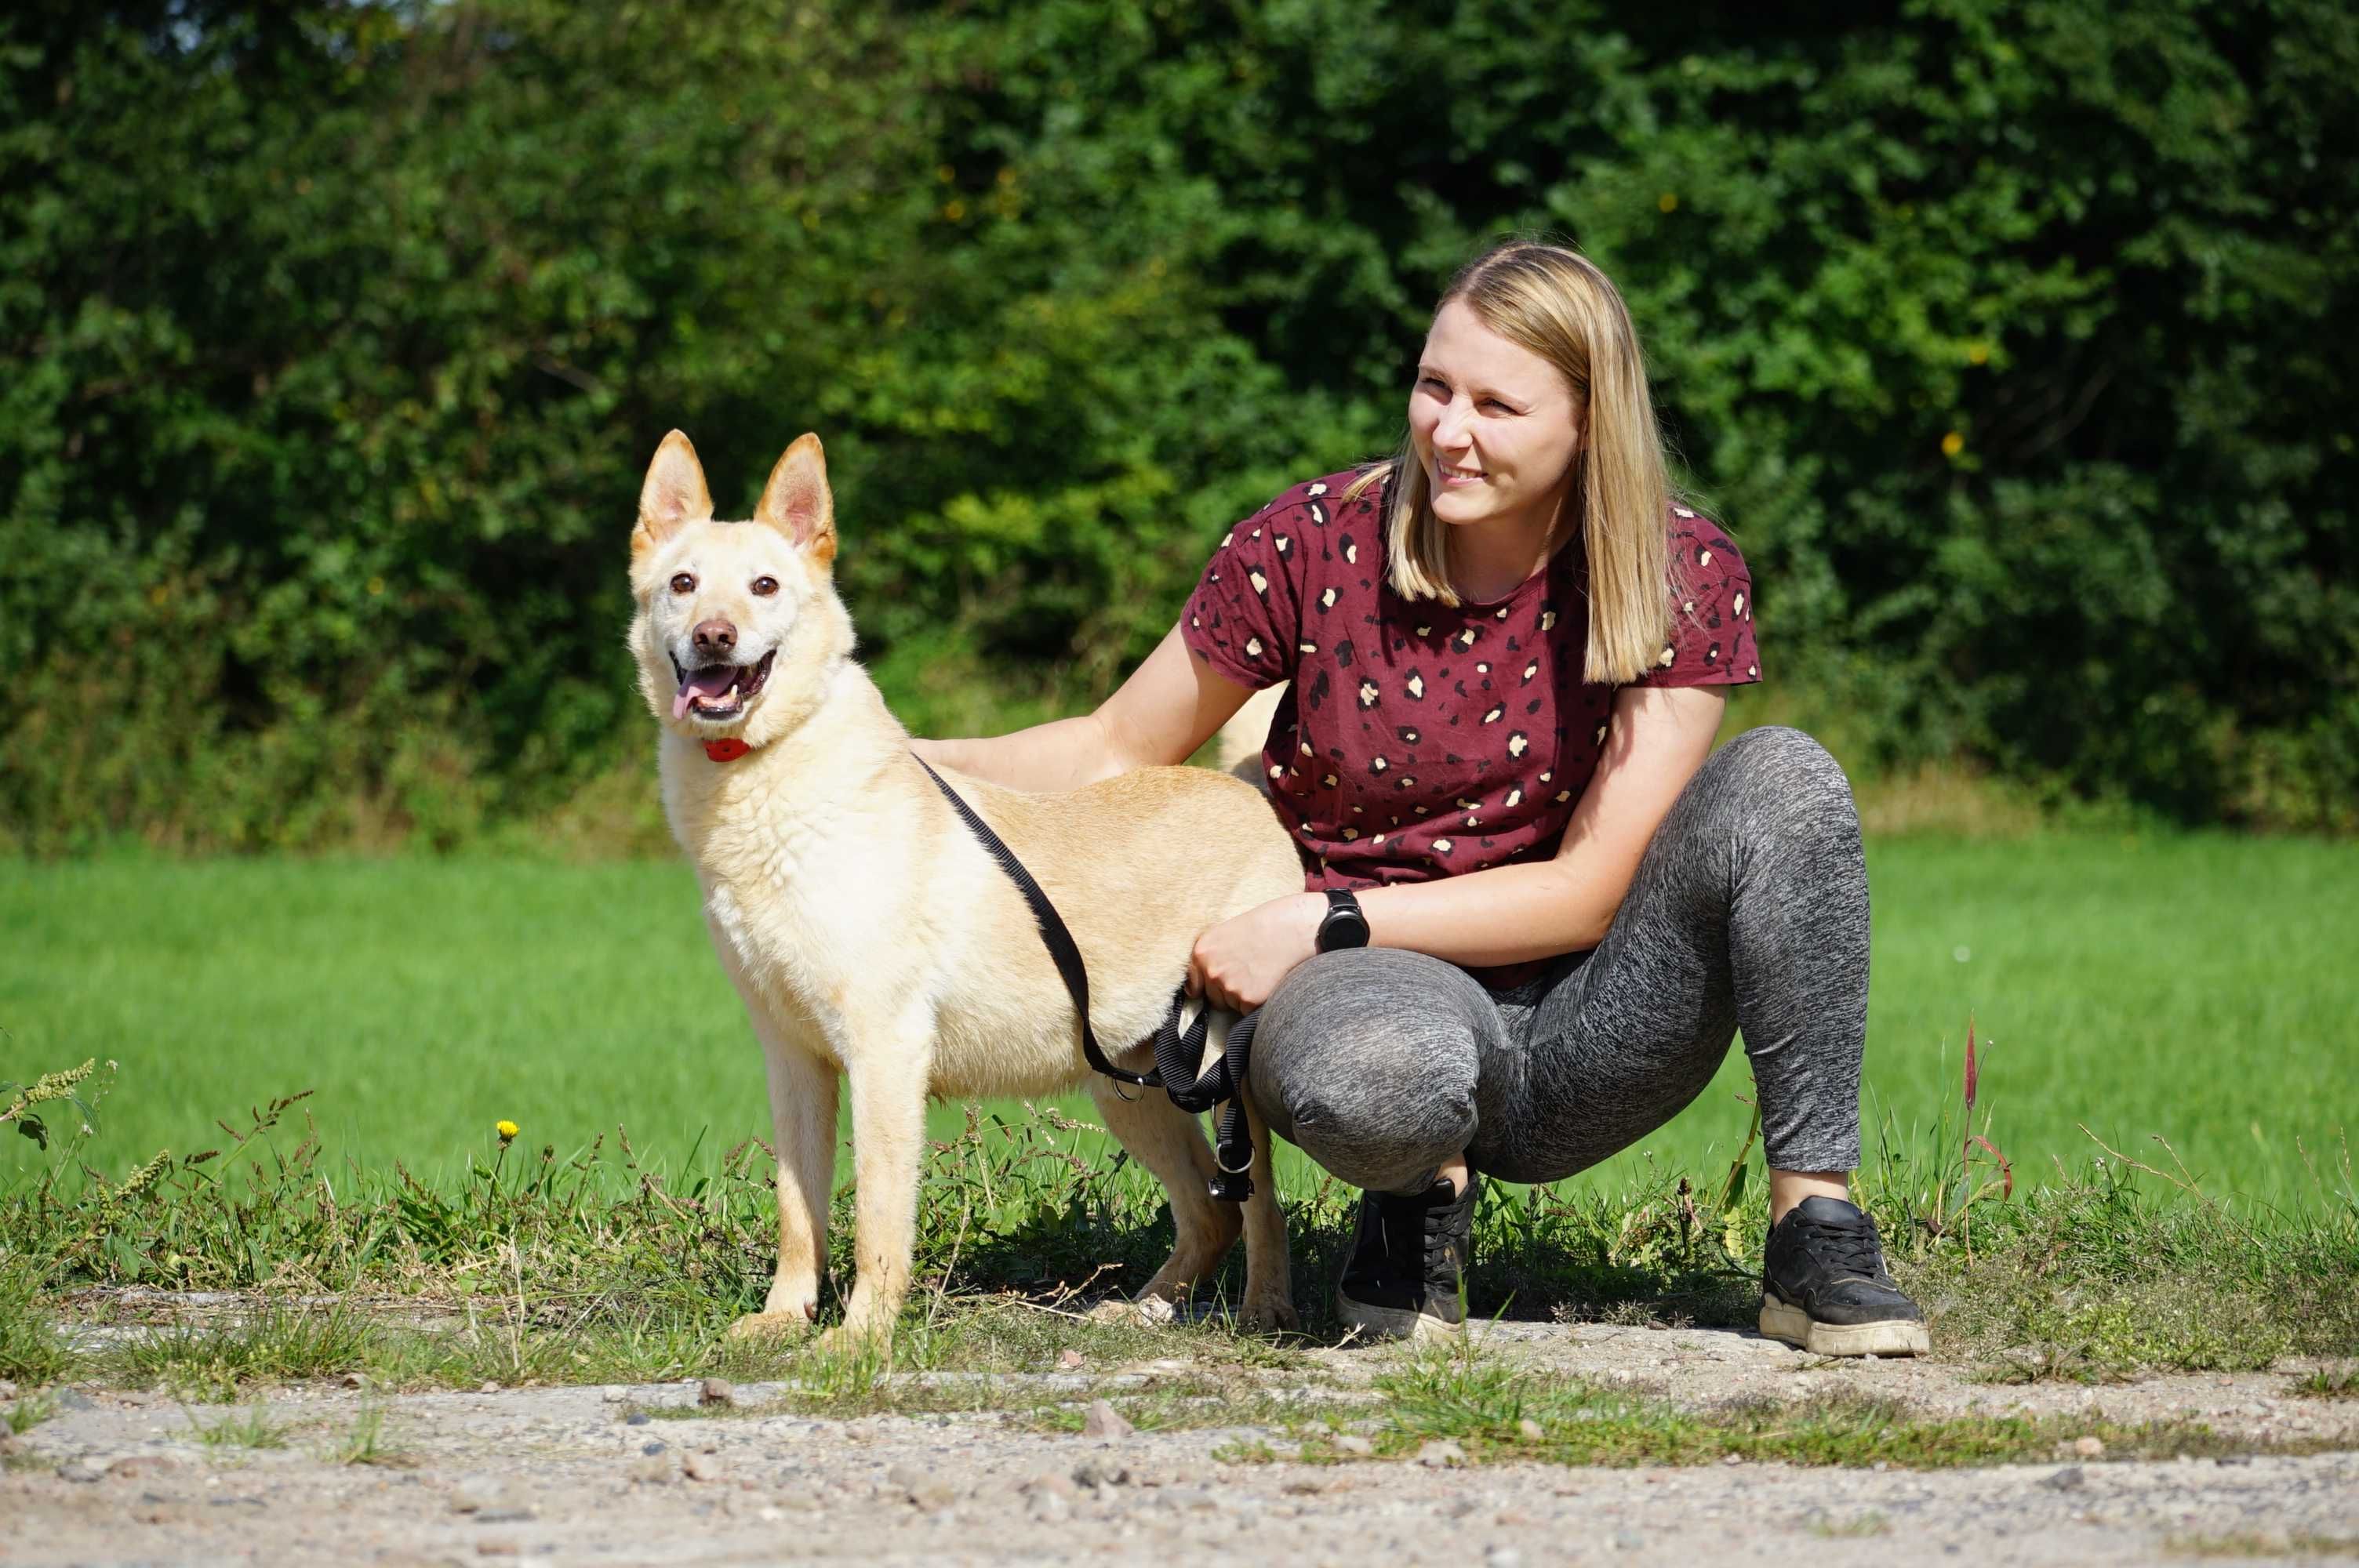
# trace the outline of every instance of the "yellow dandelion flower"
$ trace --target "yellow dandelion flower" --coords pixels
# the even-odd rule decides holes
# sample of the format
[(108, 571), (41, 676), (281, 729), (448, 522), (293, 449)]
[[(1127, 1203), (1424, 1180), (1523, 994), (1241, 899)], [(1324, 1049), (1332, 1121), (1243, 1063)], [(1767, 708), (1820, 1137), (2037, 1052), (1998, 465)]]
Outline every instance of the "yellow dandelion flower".
[(1680, 199), (1675, 192), (1665, 191), (1658, 196), (1658, 206), (1660, 212), (1667, 214), (1671, 213), (1677, 210)]
[(1990, 349), (1986, 343), (1977, 341), (1969, 346), (1966, 352), (1968, 362), (1976, 366), (1985, 365), (1990, 358)]
[(503, 1119), (495, 1123), (495, 1131), (503, 1144), (513, 1141), (520, 1132), (519, 1125), (512, 1120)]
[(1954, 429), (1946, 433), (1941, 439), (1940, 449), (1945, 457), (1955, 459), (1962, 452), (1965, 443), (1964, 438), (1961, 433)]

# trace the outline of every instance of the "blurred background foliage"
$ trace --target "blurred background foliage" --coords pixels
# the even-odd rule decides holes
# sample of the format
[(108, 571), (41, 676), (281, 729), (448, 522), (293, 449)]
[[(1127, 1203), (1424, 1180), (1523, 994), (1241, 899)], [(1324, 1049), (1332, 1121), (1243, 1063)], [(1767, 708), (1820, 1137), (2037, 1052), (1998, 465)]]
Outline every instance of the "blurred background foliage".
[(105, 5), (21, 0), (0, 21), (0, 848), (49, 855), (133, 838), (177, 850), (462, 843), (572, 816), (600, 843), (646, 829), (647, 736), (621, 649), (626, 532), (645, 461), (670, 426), (697, 440), (725, 514), (742, 515), (784, 443), (807, 427), (826, 439), (846, 539), (840, 577), (886, 694), (918, 729), (1005, 726), (1087, 703), (1163, 632), (1221, 527), (1292, 481), (1387, 449), (1433, 297), (1462, 259), (1511, 230), (1570, 237), (1618, 278), (1639, 321), (1688, 483), (1732, 528), (1756, 570), (1767, 676), (1841, 717), (1855, 767), (1965, 760), (2052, 803), (2097, 800), (2169, 818), (2348, 833), (2359, 827), (2359, 587), (2353, 579), (2359, 204), (2359, 16), (2336, 0), (1934, 0), (1839, 8), (1343, 0), (988, 0), (931, 8), (806, 0)]

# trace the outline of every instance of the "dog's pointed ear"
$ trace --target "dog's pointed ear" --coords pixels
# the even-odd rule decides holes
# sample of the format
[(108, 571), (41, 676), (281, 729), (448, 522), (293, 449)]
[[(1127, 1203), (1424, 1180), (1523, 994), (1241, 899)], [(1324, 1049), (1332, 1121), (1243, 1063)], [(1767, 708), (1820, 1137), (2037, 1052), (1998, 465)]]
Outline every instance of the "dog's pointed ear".
[(676, 428), (664, 438), (652, 460), (644, 481), (631, 545), (635, 560), (663, 544), (677, 529), (690, 523), (711, 520), (713, 507), (701, 465), (690, 439)]
[(806, 432), (791, 444), (771, 472), (754, 519), (785, 534), (822, 566), (831, 564), (836, 553), (837, 539), (822, 447), (817, 435)]

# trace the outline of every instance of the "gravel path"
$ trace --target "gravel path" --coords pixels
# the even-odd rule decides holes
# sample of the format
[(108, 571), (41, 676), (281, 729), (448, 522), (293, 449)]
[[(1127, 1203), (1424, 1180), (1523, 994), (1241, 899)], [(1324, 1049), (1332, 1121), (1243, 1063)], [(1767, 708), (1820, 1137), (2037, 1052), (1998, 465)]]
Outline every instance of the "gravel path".
[[(777, 1390), (738, 1388), (736, 1410), (678, 1420), (633, 1412), (698, 1405), (696, 1384), (379, 1396), (341, 1389), (288, 1389), (269, 1399), (266, 1419), (288, 1429), (284, 1448), (210, 1447), (194, 1441), (188, 1411), (161, 1395), (66, 1390), (60, 1412), (18, 1439), (0, 1482), (0, 1564), (199, 1562), (471, 1563), (513, 1555), (554, 1562), (715, 1563), (840, 1559), (875, 1563), (1295, 1564), (1535, 1568), (1559, 1563), (1695, 1563), (1805, 1559), (1815, 1568), (1954, 1559), (1987, 1565), (2182, 1563), (2216, 1553), (2248, 1561), (2346, 1562), (2359, 1556), (2359, 1407), (2295, 1396), (2287, 1374), (2160, 1378), (2113, 1388), (1990, 1386), (1936, 1363), (1824, 1364), (1746, 1336), (1707, 1331), (1501, 1325), (1495, 1349), (1690, 1401), (1860, 1387), (1934, 1412), (2090, 1411), (2131, 1421), (2190, 1414), (2252, 1438), (2332, 1440), (2342, 1450), (2299, 1458), (2053, 1463), (1944, 1472), (1807, 1469), (1767, 1464), (1593, 1471), (1528, 1464), (1445, 1470), (1410, 1463), (1222, 1464), (1214, 1453), (1249, 1433), (1193, 1431), (1096, 1439), (1016, 1431), (995, 1414), (821, 1420), (744, 1412)], [(401, 1466), (337, 1464), (333, 1454), (372, 1408)], [(1362, 1381), (1377, 1351), (1319, 1352), (1334, 1381)], [(1133, 1386), (1182, 1368), (1158, 1362), (1098, 1371)], [(1030, 1379), (1042, 1390), (1076, 1392), (1089, 1378)], [(245, 1417), (241, 1410), (198, 1410), (205, 1424)]]

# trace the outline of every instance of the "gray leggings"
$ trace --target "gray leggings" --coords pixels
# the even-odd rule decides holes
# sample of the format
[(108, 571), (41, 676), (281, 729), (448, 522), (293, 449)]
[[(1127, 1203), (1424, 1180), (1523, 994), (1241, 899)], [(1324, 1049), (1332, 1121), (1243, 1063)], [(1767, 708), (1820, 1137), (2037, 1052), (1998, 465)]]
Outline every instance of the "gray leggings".
[(1869, 898), (1856, 810), (1841, 766), (1809, 735), (1773, 726), (1745, 731), (1704, 762), (1657, 830), (1605, 937), (1595, 949), (1554, 959), (1542, 978), (1495, 994), (1458, 966), (1420, 953), (1382, 948), (1321, 954), (1293, 970), (1264, 1008), (1250, 1064), (1254, 1101), (1273, 1129), (1343, 1182), (1377, 1191), (1420, 1191), (1437, 1164), (1464, 1151), (1476, 1170), (1515, 1182), (1551, 1182), (1590, 1166), (1661, 1126), (1702, 1092), (1741, 1027), (1762, 1113), (1767, 1164), (1790, 1171), (1850, 1171), (1859, 1161), (1859, 1098), (1869, 963)]

